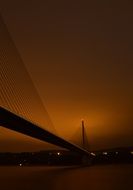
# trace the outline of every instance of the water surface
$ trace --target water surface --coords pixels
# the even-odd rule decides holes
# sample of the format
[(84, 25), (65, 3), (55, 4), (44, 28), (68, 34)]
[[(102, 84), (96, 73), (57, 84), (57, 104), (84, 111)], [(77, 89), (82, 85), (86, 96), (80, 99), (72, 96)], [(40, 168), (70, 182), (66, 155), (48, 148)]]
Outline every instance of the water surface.
[(133, 183), (133, 165), (108, 165), (104, 166), (81, 167), (18, 167), (0, 167), (0, 189), (3, 190), (32, 190), (36, 189), (55, 190), (89, 190), (87, 189), (96, 190), (125, 190), (132, 189)]

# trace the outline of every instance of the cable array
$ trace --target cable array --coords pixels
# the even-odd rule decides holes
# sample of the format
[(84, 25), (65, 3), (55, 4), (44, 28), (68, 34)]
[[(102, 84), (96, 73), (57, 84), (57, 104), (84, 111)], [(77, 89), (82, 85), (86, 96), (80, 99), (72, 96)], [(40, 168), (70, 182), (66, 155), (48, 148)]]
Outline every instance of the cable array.
[(0, 106), (5, 108), (14, 113), (18, 114), (23, 117), (33, 122), (38, 124), (54, 133), (56, 131), (55, 130), (49, 115), (39, 95), (27, 70), (11, 37), (5, 24), (4, 23), (2, 18), (0, 16)]

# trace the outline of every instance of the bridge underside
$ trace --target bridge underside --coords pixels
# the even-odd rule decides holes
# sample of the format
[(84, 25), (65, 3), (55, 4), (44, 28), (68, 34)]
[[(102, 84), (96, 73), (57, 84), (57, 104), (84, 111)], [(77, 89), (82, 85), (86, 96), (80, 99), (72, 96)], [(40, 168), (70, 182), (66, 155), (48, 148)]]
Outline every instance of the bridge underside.
[(43, 141), (59, 146), (78, 153), (84, 155), (89, 156), (89, 152), (83, 149), (78, 146), (71, 143), (59, 137), (44, 129), (43, 129), (37, 125), (9, 111), (1, 107), (0, 108), (0, 126), (2, 126), (11, 130), (24, 134), (29, 136), (40, 140)]

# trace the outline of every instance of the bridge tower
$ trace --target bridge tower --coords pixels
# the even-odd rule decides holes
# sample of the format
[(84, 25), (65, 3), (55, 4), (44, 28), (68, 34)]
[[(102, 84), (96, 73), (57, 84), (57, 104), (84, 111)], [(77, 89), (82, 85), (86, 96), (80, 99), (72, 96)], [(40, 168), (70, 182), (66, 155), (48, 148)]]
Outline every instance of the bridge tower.
[(85, 147), (85, 129), (84, 120), (82, 120), (82, 144), (83, 150)]

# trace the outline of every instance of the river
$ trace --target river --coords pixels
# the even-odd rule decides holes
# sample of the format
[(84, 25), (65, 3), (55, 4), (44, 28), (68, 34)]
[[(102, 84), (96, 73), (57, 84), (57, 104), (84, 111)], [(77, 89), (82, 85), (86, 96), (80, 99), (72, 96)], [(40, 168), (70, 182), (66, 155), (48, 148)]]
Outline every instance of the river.
[(35, 190), (33, 189), (39, 190), (43, 190), (41, 189), (48, 190), (89, 190), (87, 189), (96, 190), (124, 190), (133, 189), (133, 165), (100, 165), (102, 166), (80, 167), (18, 167), (0, 167), (0, 190)]

